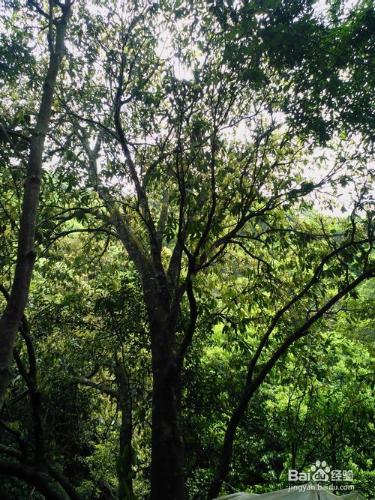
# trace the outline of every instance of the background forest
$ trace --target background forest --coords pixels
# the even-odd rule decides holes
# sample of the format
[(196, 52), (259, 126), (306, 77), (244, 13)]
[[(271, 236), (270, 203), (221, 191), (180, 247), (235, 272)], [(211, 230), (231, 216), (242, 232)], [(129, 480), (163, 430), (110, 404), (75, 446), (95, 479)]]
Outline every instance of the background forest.
[(264, 492), (288, 486), (288, 468), (306, 472), (315, 460), (325, 460), (332, 469), (353, 470), (353, 484), (367, 499), (375, 498), (375, 416), (374, 369), (375, 269), (374, 248), (375, 12), (373, 1), (253, 0), (163, 1), (134, 0), (0, 0), (0, 499), (139, 499), (166, 500), (207, 499), (236, 491)]

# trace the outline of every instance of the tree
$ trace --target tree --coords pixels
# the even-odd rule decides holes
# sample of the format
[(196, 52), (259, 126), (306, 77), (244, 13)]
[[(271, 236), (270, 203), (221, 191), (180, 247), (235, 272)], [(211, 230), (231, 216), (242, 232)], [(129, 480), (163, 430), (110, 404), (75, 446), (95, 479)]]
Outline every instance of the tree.
[[(236, 491), (265, 492), (288, 487), (288, 469), (308, 471), (308, 466), (323, 457), (333, 469), (353, 469), (357, 488), (371, 497), (365, 478), (370, 477), (372, 468), (370, 450), (373, 430), (371, 423), (373, 390), (368, 383), (371, 371), (371, 357), (365, 338), (353, 338), (353, 327), (361, 332), (363, 328), (352, 321), (352, 314), (358, 314), (368, 291), (361, 289), (357, 298), (350, 298), (341, 305), (340, 312), (330, 315), (319, 325), (319, 329), (305, 341), (295, 344), (284, 358), (273, 370), (254, 396), (238, 428), (232, 464), (223, 488), (224, 493)], [(245, 307), (239, 287), (234, 287), (232, 299), (237, 304), (233, 311), (232, 303), (211, 305), (199, 327), (199, 345), (195, 344), (187, 359), (186, 378), (187, 394), (183, 409), (187, 454), (189, 496), (196, 499), (206, 490), (218, 457), (225, 429), (224, 424), (242, 388), (246, 368), (242, 360), (255, 340), (256, 332), (250, 323), (245, 327), (240, 311)], [(259, 322), (263, 320), (254, 302), (251, 309)], [(265, 297), (263, 309), (273, 300)], [(369, 282), (368, 290), (373, 288)]]
[[(280, 88), (270, 69), (266, 76), (272, 83), (265, 88), (263, 80), (245, 77), (228, 63), (221, 37), (220, 27), (209, 14), (198, 27), (187, 6), (176, 12), (176, 17), (183, 16), (188, 36), (196, 42), (197, 56), (181, 32), (170, 27), (171, 44), (179, 53), (177, 64), (187, 64), (192, 74), (190, 79), (175, 77), (175, 69), (160, 59), (154, 49), (157, 34), (148, 17), (158, 15), (155, 6), (144, 3), (120, 15), (113, 4), (79, 30), (94, 30), (98, 39), (84, 47), (93, 60), (82, 73), (82, 61), (79, 68), (72, 66), (72, 76), (81, 92), (62, 96), (63, 104), (72, 123), (78, 130), (71, 167), (81, 171), (89, 187), (95, 191), (107, 211), (99, 215), (113, 228), (139, 272), (148, 314), (152, 346), (153, 380), (152, 465), (152, 498), (184, 498), (183, 445), (179, 421), (182, 366), (195, 330), (198, 312), (194, 289), (195, 276), (213, 266), (237, 239), (247, 237), (249, 227), (253, 224), (249, 237), (256, 240), (262, 232), (261, 225), (273, 217), (276, 209), (296, 205), (313, 190), (326, 184), (335, 185), (344, 174), (341, 168), (353, 155), (342, 156), (333, 163), (330, 173), (317, 182), (303, 177), (301, 148), (310, 146), (296, 137), (296, 128), (283, 122), (275, 112), (282, 109), (277, 93)], [(364, 267), (326, 300), (315, 312), (282, 342), (257, 376), (252, 380), (255, 366), (271, 334), (281, 318), (319, 282), (325, 266), (349, 249), (364, 245), (364, 256), (372, 242), (372, 234), (358, 239), (347, 229), (348, 238), (323, 255), (314, 272), (293, 298), (281, 307), (269, 326), (249, 365), (246, 388), (229, 425), (221, 462), (210, 495), (215, 496), (227, 471), (235, 431), (249, 400), (276, 362), (293, 342), (307, 334), (312, 326), (344, 296), (366, 279), (373, 277), (373, 269), (366, 257), (362, 263)], [(247, 142), (228, 139), (228, 134), (241, 123), (246, 124)], [(171, 249), (169, 261), (162, 258), (165, 245)], [(102, 67), (104, 71), (93, 74), (93, 65)], [(213, 35), (209, 37), (206, 30), (213, 23)], [(81, 79), (83, 73), (90, 81), (90, 86)], [(94, 87), (97, 91), (95, 101), (90, 94)], [(103, 26), (103, 16), (112, 21)], [(111, 43), (112, 39), (119, 40), (115, 48)], [(184, 322), (184, 310), (190, 319)], [(90, 117), (84, 112), (90, 106)], [(95, 132), (96, 138), (94, 147), (92, 137)]]
[[(42, 169), (42, 160), (45, 141), (50, 121), (56, 81), (64, 50), (65, 31), (71, 11), (72, 1), (66, 0), (65, 3), (55, 5), (55, 2), (49, 2), (49, 13), (44, 12), (36, 2), (30, 2), (30, 7), (35, 8), (39, 15), (47, 19), (49, 54), (49, 61), (44, 81), (36, 120), (29, 139), (29, 150), (24, 189), (21, 215), (19, 223), (17, 258), (11, 292), (5, 309), (0, 319), (0, 402), (2, 402), (7, 387), (9, 383), (13, 348), (17, 331), (22, 319), (26, 305), (35, 258), (34, 242)], [(2, 126), (3, 139), (12, 144), (13, 140), (13, 133), (8, 131)]]

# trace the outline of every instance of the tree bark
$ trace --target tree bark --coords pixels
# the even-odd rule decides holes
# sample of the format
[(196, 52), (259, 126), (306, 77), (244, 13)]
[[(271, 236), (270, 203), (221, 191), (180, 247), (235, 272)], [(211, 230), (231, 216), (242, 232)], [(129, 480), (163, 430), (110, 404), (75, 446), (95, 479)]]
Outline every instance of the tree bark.
[(152, 320), (151, 325), (152, 348), (153, 391), (152, 410), (152, 452), (151, 475), (151, 500), (184, 500), (186, 496), (185, 489), (184, 458), (184, 447), (182, 435), (179, 423), (180, 392), (180, 383), (178, 371), (176, 365), (175, 340), (175, 328), (169, 329), (168, 321)]
[(70, 0), (66, 0), (62, 7), (62, 17), (54, 23), (50, 21), (51, 26), (55, 23), (55, 40), (53, 45), (50, 49), (50, 55), (48, 69), (44, 81), (41, 100), (35, 128), (30, 140), (30, 149), (23, 195), (23, 200), (18, 241), (17, 257), (13, 283), (9, 299), (0, 320), (0, 407), (9, 383), (13, 349), (16, 335), (26, 306), (35, 258), (34, 242), (42, 172), (42, 158), (45, 141), (50, 122), (55, 85), (63, 54), (65, 33), (71, 6)]

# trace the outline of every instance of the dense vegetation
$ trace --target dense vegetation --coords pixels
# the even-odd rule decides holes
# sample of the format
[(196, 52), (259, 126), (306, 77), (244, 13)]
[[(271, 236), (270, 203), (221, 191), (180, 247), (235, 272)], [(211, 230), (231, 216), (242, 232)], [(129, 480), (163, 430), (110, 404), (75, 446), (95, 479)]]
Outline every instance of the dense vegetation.
[(304, 471), (316, 460), (326, 460), (332, 469), (353, 470), (355, 486), (369, 499), (375, 496), (374, 456), (375, 402), (373, 370), (375, 302), (374, 209), (375, 10), (371, 0), (353, 6), (337, 1), (316, 4), (313, 0), (174, 1), (68, 0), (3, 0), (0, 4), (0, 293), (0, 498), (185, 500), (209, 498), (239, 490), (259, 492), (286, 487), (290, 468)]

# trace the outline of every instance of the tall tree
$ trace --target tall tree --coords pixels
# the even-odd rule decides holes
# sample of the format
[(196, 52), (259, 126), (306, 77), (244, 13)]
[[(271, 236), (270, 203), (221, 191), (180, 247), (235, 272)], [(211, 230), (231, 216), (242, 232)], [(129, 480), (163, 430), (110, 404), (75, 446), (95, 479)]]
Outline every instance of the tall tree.
[[(39, 107), (35, 123), (29, 139), (29, 151), (24, 188), (21, 214), (19, 226), (17, 258), (11, 292), (4, 311), (0, 319), (0, 402), (2, 402), (10, 379), (10, 373), (14, 341), (26, 306), (35, 258), (34, 242), (42, 172), (42, 165), (44, 146), (49, 127), (55, 88), (58, 73), (64, 53), (64, 42), (66, 29), (71, 11), (72, 1), (68, 0), (61, 4), (50, 0), (47, 13), (37, 2), (29, 2), (29, 9), (35, 9), (39, 16), (46, 20), (48, 36), (49, 61), (41, 93)], [(8, 132), (4, 129), (6, 138)]]
[[(120, 12), (115, 2), (93, 16), (83, 6), (79, 34), (96, 33), (96, 39), (76, 43), (83, 56), (71, 62), (71, 77), (75, 82), (69, 94), (60, 96), (72, 127), (78, 130), (71, 146), (71, 168), (80, 173), (105, 208), (99, 215), (114, 231), (139, 272), (148, 315), (152, 349), (153, 384), (151, 493), (152, 499), (185, 498), (184, 449), (180, 424), (181, 374), (186, 354), (194, 335), (198, 313), (194, 284), (196, 277), (217, 263), (231, 245), (236, 245), (241, 238), (259, 239), (265, 224), (272, 220), (277, 209), (303, 206), (302, 200), (321, 186), (334, 186), (355, 167), (356, 158), (350, 148), (331, 161), (318, 181), (307, 176), (303, 167), (314, 141), (299, 137), (295, 123), (283, 120), (280, 80), (262, 58), (262, 74), (254, 73), (255, 61), (246, 73), (228, 61), (227, 31), (220, 17), (201, 6), (182, 5), (172, 13), (159, 11), (155, 5), (145, 2), (131, 5)], [(291, 344), (306, 335), (314, 324), (344, 296), (375, 273), (367, 258), (350, 276), (347, 283), (328, 296), (308, 318), (282, 341), (254, 379), (254, 368), (280, 319), (320, 281), (325, 266), (352, 248), (372, 246), (372, 228), (364, 238), (348, 229), (346, 238), (325, 254), (299, 292), (277, 312), (251, 359), (244, 392), (229, 424), (221, 461), (210, 494), (216, 495), (227, 472), (235, 433), (248, 402), (270, 370)], [(152, 15), (170, 32), (165, 43), (176, 56), (169, 61), (163, 60), (157, 48), (158, 28), (150, 22)], [(291, 5), (291, 16), (298, 17), (299, 11)], [(260, 23), (255, 11), (253, 22)], [(324, 157), (316, 160), (324, 165)]]

